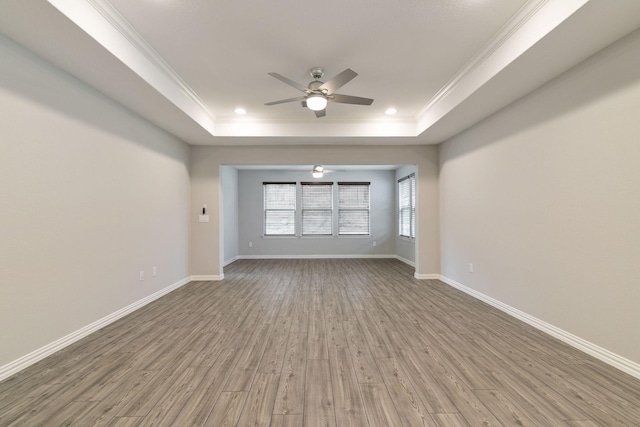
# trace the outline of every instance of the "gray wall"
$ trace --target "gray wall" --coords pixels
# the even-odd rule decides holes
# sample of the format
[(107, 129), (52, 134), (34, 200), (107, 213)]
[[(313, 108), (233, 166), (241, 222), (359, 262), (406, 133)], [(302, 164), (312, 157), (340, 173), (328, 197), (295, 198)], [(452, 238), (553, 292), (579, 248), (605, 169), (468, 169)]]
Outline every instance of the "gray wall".
[[(418, 238), (413, 246), (418, 274), (441, 274), (640, 364), (640, 309), (639, 220), (640, 136), (640, 33), (635, 33), (440, 147), (427, 146), (350, 146), (190, 147), (0, 36), (0, 229), (3, 233), (0, 248), (0, 367), (193, 274), (221, 275), (223, 264), (239, 253), (237, 217), (238, 176), (224, 164), (416, 164), (418, 187)], [(196, 217), (207, 202), (212, 222), (199, 224)], [(396, 240), (396, 253), (408, 260), (411, 253)], [(144, 281), (137, 280), (140, 269), (147, 273)], [(150, 276), (153, 265), (158, 267), (158, 277)]]
[(223, 266), (237, 259), (239, 253), (238, 248), (239, 215), (238, 208), (238, 170), (232, 166), (221, 166), (222, 204), (223, 240), (224, 238)]
[(397, 181), (413, 173), (416, 173), (416, 169), (415, 165), (406, 165), (397, 169), (395, 173), (395, 200), (396, 210), (395, 215), (394, 230), (396, 242), (396, 255), (406, 262), (413, 264), (415, 263), (415, 240), (408, 239), (403, 237), (400, 237), (398, 231), (399, 227), (397, 210), (398, 202)]
[[(71, 77), (0, 36), (0, 242), (0, 367), (188, 277), (190, 196), (189, 147)], [(145, 281), (139, 281), (139, 270), (145, 270)], [(156, 278), (151, 275), (153, 265), (159, 269)]]
[[(440, 198), (442, 275), (635, 362), (640, 362), (640, 180), (640, 31), (636, 31), (502, 111), (441, 146)], [(469, 273), (468, 264), (473, 263), (475, 272)]]
[[(395, 256), (394, 218), (394, 172), (381, 170), (361, 171), (345, 171), (328, 173), (321, 179), (314, 180), (307, 171), (240, 170), (239, 175), (239, 202), (240, 206), (239, 227), (240, 255), (248, 257), (255, 256), (282, 256), (345, 255), (382, 255)], [(334, 182), (370, 182), (370, 214), (371, 236), (309, 237), (263, 237), (263, 182), (307, 182), (311, 181)], [(334, 197), (335, 212), (337, 212), (337, 201)], [(248, 246), (249, 241), (253, 242), (253, 248)], [(372, 246), (375, 240), (377, 246)]]

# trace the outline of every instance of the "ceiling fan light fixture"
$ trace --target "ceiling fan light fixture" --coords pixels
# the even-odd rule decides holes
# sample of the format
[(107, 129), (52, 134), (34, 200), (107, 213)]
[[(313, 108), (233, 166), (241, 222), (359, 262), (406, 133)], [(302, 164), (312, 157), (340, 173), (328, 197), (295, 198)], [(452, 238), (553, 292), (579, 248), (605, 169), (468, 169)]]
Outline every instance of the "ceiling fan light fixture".
[(313, 111), (317, 111), (324, 110), (327, 104), (327, 99), (323, 95), (317, 94), (313, 94), (306, 98), (306, 103), (308, 108)]
[(321, 178), (323, 177), (324, 169), (321, 165), (315, 165), (313, 168), (312, 172), (312, 176), (315, 178)]
[(325, 82), (319, 80), (323, 74), (323, 70), (319, 67), (315, 67), (310, 70), (311, 75), (315, 80), (311, 82), (306, 86), (300, 84), (275, 72), (269, 72), (268, 74), (284, 83), (297, 89), (306, 94), (303, 96), (264, 103), (269, 106), (298, 101), (302, 101), (302, 106), (314, 111), (316, 118), (321, 118), (326, 116), (326, 109), (329, 99), (333, 103), (363, 105), (367, 106), (373, 104), (373, 99), (341, 94), (334, 92), (359, 75), (351, 69), (346, 69), (329, 80)]

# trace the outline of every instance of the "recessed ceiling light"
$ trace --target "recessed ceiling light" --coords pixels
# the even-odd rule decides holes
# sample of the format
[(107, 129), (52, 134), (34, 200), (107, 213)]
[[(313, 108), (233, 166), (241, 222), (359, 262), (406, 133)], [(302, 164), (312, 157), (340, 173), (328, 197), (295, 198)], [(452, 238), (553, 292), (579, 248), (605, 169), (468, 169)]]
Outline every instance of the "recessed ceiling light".
[(247, 113), (246, 109), (242, 108), (243, 107), (239, 107), (235, 109), (234, 112), (239, 115), (243, 115)]
[(397, 113), (397, 110), (394, 108), (388, 108), (385, 112), (386, 115), (393, 115)]

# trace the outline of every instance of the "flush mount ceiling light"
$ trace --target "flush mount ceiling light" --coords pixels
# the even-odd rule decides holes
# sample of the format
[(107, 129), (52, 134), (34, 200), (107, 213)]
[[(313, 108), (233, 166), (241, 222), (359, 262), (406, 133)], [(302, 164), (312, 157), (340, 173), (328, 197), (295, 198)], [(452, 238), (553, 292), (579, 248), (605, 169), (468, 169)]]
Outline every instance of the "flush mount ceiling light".
[(398, 112), (397, 111), (395, 108), (391, 107), (392, 108), (388, 108), (385, 112), (386, 115), (394, 115)]
[(239, 115), (243, 115), (247, 113), (246, 109), (242, 108), (243, 107), (239, 107), (235, 109), (234, 112)]
[(321, 165), (315, 165), (313, 168), (312, 172), (312, 176), (315, 178), (321, 178), (323, 177), (324, 169)]

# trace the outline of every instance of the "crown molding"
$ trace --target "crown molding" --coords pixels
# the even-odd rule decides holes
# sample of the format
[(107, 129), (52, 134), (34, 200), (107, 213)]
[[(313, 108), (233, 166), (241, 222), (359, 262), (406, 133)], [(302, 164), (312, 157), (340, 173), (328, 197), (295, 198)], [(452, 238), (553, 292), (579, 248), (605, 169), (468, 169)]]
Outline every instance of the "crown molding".
[(107, 0), (46, 0), (55, 8), (73, 22), (167, 99), (199, 125), (214, 136), (215, 117), (204, 102), (196, 93), (164, 60)]
[(463, 79), (470, 75), (493, 55), (508, 40), (527, 22), (550, 0), (538, 0), (528, 2), (475, 54), (429, 101), (419, 112), (418, 116), (422, 115), (436, 104), (455, 90)]
[(351, 120), (316, 123), (279, 123), (242, 120), (232, 116), (216, 117), (201, 98), (131, 25), (108, 0), (46, 0), (55, 8), (73, 22), (210, 135), (220, 137), (293, 137), (312, 136), (333, 137), (418, 137), (441, 120), (551, 32), (583, 6), (591, 0), (530, 0), (466, 63), (451, 78), (424, 106), (415, 116), (381, 122), (367, 123)]
[(565, 0), (561, 2), (546, 0), (530, 0), (447, 82), (416, 115), (417, 127), (417, 136), (425, 131), (499, 73), (583, 6), (590, 0)]
[(212, 117), (214, 116), (202, 99), (197, 94), (164, 60), (111, 4), (105, 0), (86, 0), (89, 4), (105, 18), (122, 36), (126, 38), (133, 47), (169, 79), (170, 79), (179, 87), (181, 91), (208, 114)]
[(279, 120), (259, 120), (248, 117), (221, 119), (216, 122), (216, 136), (223, 137), (227, 136), (254, 137), (305, 137), (311, 135), (315, 137), (405, 137), (411, 138), (416, 136), (416, 124), (413, 119), (405, 120), (337, 120), (332, 119), (320, 121), (315, 118), (303, 121)]

